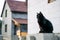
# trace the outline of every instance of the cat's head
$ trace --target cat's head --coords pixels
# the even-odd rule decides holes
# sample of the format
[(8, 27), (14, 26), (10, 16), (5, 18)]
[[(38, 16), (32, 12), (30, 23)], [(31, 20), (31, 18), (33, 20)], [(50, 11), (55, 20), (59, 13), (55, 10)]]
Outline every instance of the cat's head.
[(40, 18), (40, 20), (44, 18), (43, 14), (40, 12), (41, 13), (37, 13), (37, 19), (39, 20)]

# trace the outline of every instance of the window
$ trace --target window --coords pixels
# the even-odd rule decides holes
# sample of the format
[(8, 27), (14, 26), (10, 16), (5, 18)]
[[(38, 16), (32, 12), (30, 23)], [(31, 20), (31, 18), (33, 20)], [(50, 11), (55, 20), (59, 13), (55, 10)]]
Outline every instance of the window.
[(5, 17), (7, 17), (7, 9), (5, 12)]
[(15, 24), (14, 27), (14, 35), (16, 35), (16, 30), (17, 32), (18, 28)]
[(21, 24), (20, 28), (21, 32), (27, 32), (27, 24)]
[(14, 26), (14, 34), (15, 36), (18, 29), (19, 27), (20, 29), (20, 31), (23, 32), (27, 32), (27, 24), (19, 24), (22, 26), (18, 27), (15, 25)]
[(7, 23), (5, 26), (5, 32), (7, 32)]

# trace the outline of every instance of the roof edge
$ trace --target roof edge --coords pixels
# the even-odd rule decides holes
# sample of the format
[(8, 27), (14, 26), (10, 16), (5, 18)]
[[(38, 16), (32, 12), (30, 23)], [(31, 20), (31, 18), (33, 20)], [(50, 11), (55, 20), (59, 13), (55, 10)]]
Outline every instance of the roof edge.
[(14, 13), (27, 13), (27, 12), (15, 11), (11, 11)]

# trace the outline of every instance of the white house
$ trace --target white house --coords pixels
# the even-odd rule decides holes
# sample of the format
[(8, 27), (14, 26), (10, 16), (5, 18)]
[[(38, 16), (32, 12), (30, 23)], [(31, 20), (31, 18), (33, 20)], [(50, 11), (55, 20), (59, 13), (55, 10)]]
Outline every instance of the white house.
[[(3, 20), (2, 21), (2, 32), (3, 38), (8, 38), (6, 40), (10, 39), (8, 40), (14, 40), (12, 38), (14, 35), (25, 36), (27, 35), (27, 6), (26, 2), (16, 1), (10, 0), (6, 0), (4, 4), (1, 16)], [(17, 32), (19, 29), (19, 33)], [(16, 40), (16, 39), (15, 38), (15, 40)]]

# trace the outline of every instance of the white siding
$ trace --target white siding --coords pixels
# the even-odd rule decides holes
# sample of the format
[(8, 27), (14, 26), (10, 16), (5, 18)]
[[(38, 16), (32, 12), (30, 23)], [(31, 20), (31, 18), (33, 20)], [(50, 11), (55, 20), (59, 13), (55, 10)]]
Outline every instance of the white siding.
[[(11, 36), (12, 30), (12, 20), (11, 22), (12, 19), (11, 12), (9, 7), (7, 3), (7, 1), (3, 12), (2, 20), (3, 18), (2, 27), (2, 33), (5, 37), (5, 35), (8, 36), (9, 40), (11, 40)], [(7, 32), (5, 32), (5, 26), (7, 23)], [(7, 17), (5, 17), (5, 12), (7, 9)]]

